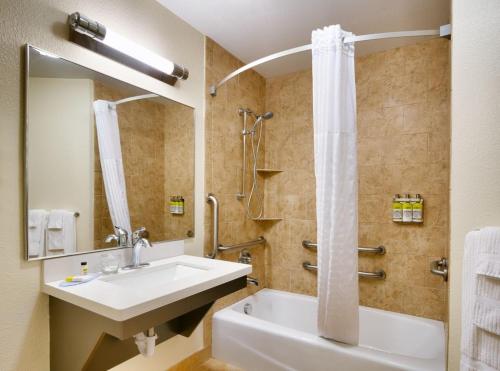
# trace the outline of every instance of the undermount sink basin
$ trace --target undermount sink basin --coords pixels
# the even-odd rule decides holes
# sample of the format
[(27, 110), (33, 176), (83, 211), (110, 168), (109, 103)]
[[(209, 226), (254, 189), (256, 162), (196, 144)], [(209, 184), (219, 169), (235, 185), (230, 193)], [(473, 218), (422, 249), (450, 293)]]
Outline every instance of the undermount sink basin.
[(110, 283), (114, 285), (130, 289), (142, 290), (146, 287), (159, 287), (171, 284), (179, 280), (195, 275), (206, 273), (209, 269), (202, 267), (189, 265), (181, 263), (171, 263), (158, 266), (148, 267), (142, 268), (118, 275), (103, 276), (100, 280)]
[(60, 285), (63, 280), (43, 283), (43, 291), (52, 296), (116, 321), (124, 321), (147, 312), (189, 297), (239, 278), (251, 273), (252, 269), (250, 265), (186, 255), (180, 255), (175, 257), (151, 261), (150, 265), (136, 270), (126, 270), (120, 269), (117, 274), (105, 275), (84, 284), (64, 287)]

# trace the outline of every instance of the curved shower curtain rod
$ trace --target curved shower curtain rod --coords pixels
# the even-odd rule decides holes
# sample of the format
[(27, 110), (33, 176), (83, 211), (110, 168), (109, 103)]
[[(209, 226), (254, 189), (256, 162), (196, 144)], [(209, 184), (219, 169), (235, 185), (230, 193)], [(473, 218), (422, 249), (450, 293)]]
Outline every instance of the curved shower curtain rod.
[(159, 97), (159, 95), (151, 93), (152, 94), (147, 94), (135, 96), (130, 97), (119, 100), (112, 102), (109, 103), (112, 104), (115, 106), (125, 103), (137, 100), (154, 98)]
[[(431, 36), (450, 37), (451, 33), (451, 24), (440, 26), (440, 29), (432, 30), (427, 30), (405, 31), (391, 32), (347, 37), (343, 41), (347, 43), (393, 38), (408, 37)], [(266, 63), (270, 61), (290, 55), (310, 50), (312, 49), (312, 44), (308, 44), (278, 52), (256, 60), (232, 72), (215, 85), (210, 86), (209, 90), (210, 96), (216, 96), (218, 88), (223, 85), (228, 81), (240, 74), (259, 65)]]

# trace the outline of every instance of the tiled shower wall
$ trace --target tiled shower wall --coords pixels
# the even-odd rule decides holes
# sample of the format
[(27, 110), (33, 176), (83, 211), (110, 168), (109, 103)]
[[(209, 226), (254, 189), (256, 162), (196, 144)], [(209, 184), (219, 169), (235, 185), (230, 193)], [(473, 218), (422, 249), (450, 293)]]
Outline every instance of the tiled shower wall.
[[(119, 119), (123, 161), (132, 228), (147, 226), (152, 241), (166, 240), (163, 223), (164, 217), (164, 210), (163, 205), (165, 201), (164, 140), (165, 110), (164, 105), (148, 100), (141, 100), (121, 105), (117, 107)], [(94, 214), (94, 247), (99, 248), (112, 247), (104, 243), (103, 239), (109, 234), (114, 232), (106, 200), (97, 144), (97, 139), (95, 139)], [(95, 98), (113, 101), (124, 98), (123, 92), (104, 84), (98, 82), (94, 84)], [(148, 166), (141, 166), (141, 164), (148, 164)]]
[[(382, 268), (388, 273), (385, 281), (360, 279), (360, 303), (364, 305), (436, 319), (446, 319), (446, 287), (441, 278), (430, 274), (429, 263), (448, 254), (448, 219), (450, 118), (449, 113), (449, 53), (447, 40), (436, 39), (409, 46), (357, 58), (356, 63), (359, 187), (359, 245), (364, 246), (384, 245), (388, 249), (385, 256), (359, 255), (359, 270), (371, 271)], [(316, 263), (316, 256), (301, 247), (302, 239), (315, 240), (315, 193), (311, 88), (311, 70), (266, 80), (266, 110), (274, 111), (275, 117), (266, 127), (266, 166), (285, 170), (266, 181), (266, 208), (275, 211), (285, 219), (270, 228), (267, 234), (269, 254), (268, 267), (270, 288), (316, 295), (316, 274), (303, 270), (301, 263), (306, 260)], [(424, 198), (424, 225), (402, 225), (391, 222), (391, 198), (394, 193), (420, 193)]]
[[(221, 243), (228, 245), (255, 239), (264, 233), (261, 223), (246, 218), (244, 204), (248, 199), (238, 200), (236, 194), (240, 191), (242, 178), (242, 118), (238, 113), (238, 108), (249, 108), (258, 113), (262, 113), (264, 109), (265, 93), (265, 79), (254, 71), (248, 71), (219, 88), (216, 97), (206, 96), (205, 129), (206, 156), (205, 161), (205, 191), (215, 194), (219, 201), (220, 210), (219, 239)], [(206, 90), (211, 85), (244, 64), (207, 37), (206, 42)], [(211, 316), (213, 312), (258, 290), (254, 285), (248, 287), (217, 301), (205, 321), (205, 345), (211, 345)], [(266, 280), (265, 271), (265, 251), (263, 246), (252, 247), (253, 269), (252, 277), (258, 278), (262, 286)], [(205, 254), (212, 251), (213, 227), (212, 208), (207, 204), (205, 218)], [(220, 254), (218, 258), (237, 262), (238, 252)], [(251, 185), (250, 169), (244, 179), (247, 193)], [(261, 145), (261, 164), (264, 164), (265, 146), (265, 139)], [(247, 165), (249, 170), (251, 153), (249, 143), (247, 154)], [(254, 119), (249, 119), (248, 124), (251, 128)]]
[[(186, 238), (187, 231), (194, 229), (194, 201), (192, 197), (194, 190), (194, 127), (193, 108), (174, 102), (160, 103), (151, 100), (139, 100), (117, 106), (123, 161), (132, 228), (147, 227), (151, 241), (159, 241)], [(99, 249), (113, 246), (104, 243), (104, 237), (114, 232), (106, 199), (99, 156), (97, 137), (95, 138), (94, 191), (94, 246)], [(94, 87), (95, 98), (113, 101), (127, 97), (123, 92), (99, 82), (95, 82)], [(182, 195), (185, 200), (185, 213), (181, 215), (172, 215), (169, 211), (169, 199), (170, 195)]]
[[(449, 142), (450, 138), (449, 101), (449, 61), (447, 40), (437, 39), (413, 45), (357, 58), (356, 63), (359, 175), (359, 242), (361, 246), (386, 245), (386, 256), (360, 256), (359, 263), (360, 270), (384, 269), (388, 275), (385, 281), (360, 280), (360, 302), (364, 305), (437, 319), (446, 319), (446, 288), (441, 278), (429, 274), (429, 261), (448, 255)], [(311, 70), (265, 80), (253, 71), (244, 73), (219, 88), (215, 98), (206, 95), (206, 191), (215, 193), (220, 202), (220, 241), (225, 244), (241, 242), (263, 234), (268, 241), (266, 248), (258, 247), (251, 250), (254, 257), (253, 273), (265, 287), (316, 295), (316, 275), (303, 269), (301, 263), (306, 260), (316, 263), (316, 255), (301, 247), (302, 239), (316, 239)], [(234, 196), (240, 190), (241, 174), (242, 119), (238, 114), (239, 107), (248, 107), (257, 112), (274, 111), (274, 117), (265, 123), (265, 142), (259, 166), (284, 170), (280, 173), (260, 178), (260, 184), (265, 184), (265, 216), (284, 218), (277, 222), (256, 222), (246, 218), (243, 203)], [(425, 223), (419, 226), (394, 224), (391, 220), (391, 200), (394, 193), (421, 193), (425, 200)], [(206, 88), (243, 64), (211, 40), (206, 41)], [(205, 219), (205, 253), (211, 249), (212, 227), (211, 207), (207, 205)], [(217, 302), (214, 311), (255, 291), (256, 287), (249, 287)], [(205, 344), (210, 345), (211, 313), (205, 322)], [(239, 254), (223, 254), (221, 258), (236, 261)], [(249, 190), (250, 174), (248, 170), (245, 189)]]

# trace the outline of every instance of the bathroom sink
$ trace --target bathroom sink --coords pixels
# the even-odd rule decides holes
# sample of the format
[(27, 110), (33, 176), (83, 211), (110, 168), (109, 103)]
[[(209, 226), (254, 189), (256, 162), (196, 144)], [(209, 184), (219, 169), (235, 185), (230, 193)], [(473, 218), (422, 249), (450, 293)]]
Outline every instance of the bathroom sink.
[(43, 283), (43, 291), (47, 294), (116, 321), (123, 321), (167, 305), (190, 297), (250, 274), (253, 269), (250, 265), (186, 255), (182, 255), (174, 257), (152, 261), (150, 265), (136, 270), (120, 270), (117, 274), (105, 275), (84, 284), (64, 287), (60, 285), (63, 280)]
[(133, 271), (129, 271), (123, 274), (118, 274), (107, 276), (103, 276), (100, 280), (107, 282), (113, 285), (130, 289), (134, 289), (141, 290), (146, 287), (159, 287), (171, 284), (182, 279), (195, 275), (206, 273), (209, 268), (204, 267), (188, 265), (181, 263), (172, 263), (162, 265), (138, 269)]

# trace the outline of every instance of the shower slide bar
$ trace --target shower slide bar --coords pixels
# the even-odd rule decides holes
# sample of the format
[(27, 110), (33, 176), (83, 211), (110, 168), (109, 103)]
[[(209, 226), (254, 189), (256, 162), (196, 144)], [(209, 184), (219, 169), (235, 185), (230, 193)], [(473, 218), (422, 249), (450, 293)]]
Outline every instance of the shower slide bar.
[(219, 243), (219, 204), (217, 199), (213, 193), (209, 193), (207, 197), (207, 202), (213, 204), (213, 232), (212, 249), (211, 253), (207, 254), (205, 257), (213, 259), (216, 258), (218, 252), (223, 252), (231, 250), (235, 250), (247, 247), (255, 246), (256, 245), (263, 244), (267, 241), (263, 236), (259, 236), (257, 239), (237, 244), (231, 245), (226, 246)]
[[(358, 253), (367, 253), (380, 255), (384, 255), (386, 252), (386, 250), (384, 246), (380, 245), (381, 246), (373, 247), (358, 247)], [(303, 240), (302, 242), (302, 246), (307, 249), (314, 251), (318, 250), (317, 249), (317, 243), (315, 243), (309, 240)]]
[[(379, 271), (371, 272), (367, 272), (359, 271), (357, 275), (361, 278), (376, 279), (384, 280), (386, 278), (386, 274), (384, 270), (377, 270)], [(314, 265), (307, 261), (302, 263), (302, 265), (304, 269), (311, 271), (317, 271), (318, 269), (317, 265)]]
[[(440, 26), (440, 29), (430, 30), (426, 30), (404, 31), (381, 33), (347, 37), (343, 40), (346, 43), (367, 41), (394, 38), (431, 36), (450, 37), (451, 35), (451, 24)], [(312, 44), (308, 44), (278, 52), (256, 60), (234, 71), (225, 77), (217, 84), (210, 86), (209, 90), (210, 96), (216, 96), (217, 92), (217, 89), (236, 76), (246, 71), (264, 63), (290, 55), (310, 50), (312, 49)]]

